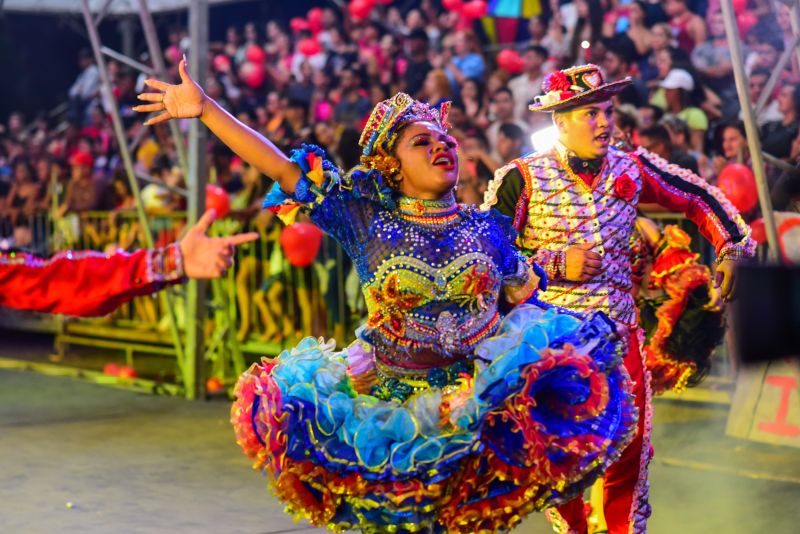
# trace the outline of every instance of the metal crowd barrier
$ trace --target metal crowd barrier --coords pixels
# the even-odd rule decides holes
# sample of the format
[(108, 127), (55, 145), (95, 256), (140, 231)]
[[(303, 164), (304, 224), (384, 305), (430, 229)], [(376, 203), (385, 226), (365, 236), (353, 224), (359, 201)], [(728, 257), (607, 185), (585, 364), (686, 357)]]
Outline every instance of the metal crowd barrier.
[[(279, 240), (283, 225), (269, 213), (263, 212), (251, 220), (225, 219), (215, 222), (210, 232), (222, 235), (245, 231), (257, 231), (262, 239), (237, 249), (235, 266), (224, 280), (210, 282), (207, 295), (209, 303), (206, 325), (206, 357), (212, 374), (235, 377), (244, 365), (261, 357), (271, 357), (308, 335), (336, 339), (340, 346), (351, 342), (355, 327), (364, 320), (366, 312), (357, 277), (342, 249), (325, 235), (315, 262), (306, 268), (291, 267), (282, 251)], [(56, 321), (55, 359), (71, 365), (99, 371), (106, 362), (119, 360), (136, 368), (140, 375), (156, 377), (159, 382), (175, 384), (177, 375), (175, 352), (166, 311), (166, 300), (155, 295), (137, 298), (103, 318), (63, 318)], [(28, 239), (18, 244), (43, 256), (66, 250), (133, 250), (141, 247), (143, 240), (135, 210), (111, 212), (86, 212), (53, 219), (48, 213), (36, 214), (25, 221), (24, 230), (0, 225), (0, 235)], [(150, 223), (156, 245), (163, 246), (179, 239), (185, 223), (185, 214), (179, 211), (150, 214)], [(693, 246), (703, 261), (710, 264), (714, 256), (713, 247), (700, 237), (695, 225), (678, 213), (652, 213), (646, 215), (661, 224), (678, 224), (693, 237)], [(720, 350), (709, 381), (727, 384), (733, 371), (726, 350)], [(173, 289), (176, 294), (176, 317), (179, 331), (183, 332), (186, 313), (181, 286)], [(8, 314), (0, 314), (0, 322), (8, 323)], [(37, 316), (40, 322), (54, 320), (48, 316)]]

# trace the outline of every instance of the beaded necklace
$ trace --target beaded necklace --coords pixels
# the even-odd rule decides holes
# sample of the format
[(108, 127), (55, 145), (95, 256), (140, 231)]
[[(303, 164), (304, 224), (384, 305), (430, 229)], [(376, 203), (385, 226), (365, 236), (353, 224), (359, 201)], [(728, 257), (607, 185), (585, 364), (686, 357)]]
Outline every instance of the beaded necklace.
[(429, 200), (403, 196), (400, 197), (397, 202), (397, 212), (401, 218), (417, 224), (434, 227), (444, 225), (448, 225), (459, 219), (458, 210), (458, 205), (451, 193), (441, 199)]

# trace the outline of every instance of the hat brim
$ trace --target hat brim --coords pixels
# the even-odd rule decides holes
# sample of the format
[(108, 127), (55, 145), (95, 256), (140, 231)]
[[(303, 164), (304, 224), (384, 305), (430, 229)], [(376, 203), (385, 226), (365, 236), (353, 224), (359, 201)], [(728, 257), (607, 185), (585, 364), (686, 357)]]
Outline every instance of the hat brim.
[(531, 111), (544, 112), (550, 112), (561, 111), (598, 102), (606, 101), (610, 99), (632, 83), (630, 77), (622, 80), (611, 82), (596, 88), (578, 94), (565, 100), (546, 105), (534, 104), (529, 105), (528, 109)]

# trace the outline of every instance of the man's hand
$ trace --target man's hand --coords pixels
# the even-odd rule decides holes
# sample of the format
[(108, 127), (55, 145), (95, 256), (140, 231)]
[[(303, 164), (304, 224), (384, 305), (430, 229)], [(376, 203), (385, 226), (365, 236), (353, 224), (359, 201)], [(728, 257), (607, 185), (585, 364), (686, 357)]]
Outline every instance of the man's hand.
[(253, 232), (224, 237), (209, 237), (205, 234), (217, 215), (213, 209), (207, 211), (179, 242), (179, 246), (183, 259), (184, 273), (190, 278), (206, 279), (222, 277), (233, 264), (233, 257), (234, 247), (258, 239), (260, 234)]
[(720, 288), (721, 296), (724, 301), (729, 301), (733, 299), (735, 292), (735, 262), (732, 260), (724, 260), (723, 262), (717, 265), (714, 278), (714, 288)]
[(586, 282), (598, 275), (602, 272), (602, 257), (597, 253), (591, 250), (595, 247), (595, 244), (588, 243), (574, 246), (567, 249), (565, 253), (566, 273), (566, 279), (575, 282)]

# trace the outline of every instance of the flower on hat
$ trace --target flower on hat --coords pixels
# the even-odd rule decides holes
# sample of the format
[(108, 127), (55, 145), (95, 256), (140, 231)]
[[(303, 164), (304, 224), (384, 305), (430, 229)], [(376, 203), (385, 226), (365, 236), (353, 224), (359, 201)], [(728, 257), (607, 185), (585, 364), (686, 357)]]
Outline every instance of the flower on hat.
[(571, 88), (571, 83), (565, 73), (561, 71), (555, 71), (546, 77), (543, 86), (546, 92), (568, 90)]

